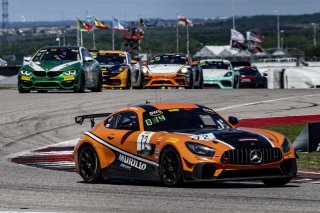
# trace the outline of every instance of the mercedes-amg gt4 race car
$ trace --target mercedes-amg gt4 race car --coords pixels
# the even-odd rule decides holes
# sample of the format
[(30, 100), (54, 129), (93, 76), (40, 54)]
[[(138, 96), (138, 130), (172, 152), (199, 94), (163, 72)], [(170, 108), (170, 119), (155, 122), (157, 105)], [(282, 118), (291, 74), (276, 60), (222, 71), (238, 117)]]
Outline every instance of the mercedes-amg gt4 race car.
[(253, 180), (261, 180), (266, 186), (280, 186), (289, 182), (297, 173), (295, 154), (291, 143), (284, 135), (268, 130), (249, 128), (234, 128), (238, 121), (236, 117), (229, 117), (228, 121), (211, 109), (204, 106), (186, 103), (152, 103), (123, 108), (113, 113), (85, 115), (75, 117), (76, 123), (82, 124), (85, 119), (89, 119), (94, 127), (94, 119), (100, 117), (106, 118), (89, 131), (85, 132), (74, 149), (74, 157), (77, 171), (86, 183), (97, 182), (101, 180), (126, 179), (161, 181), (167, 186), (177, 186), (184, 182), (201, 181)]
[(75, 92), (84, 92), (86, 88), (96, 92), (101, 92), (102, 84), (101, 73), (99, 63), (91, 57), (90, 53), (86, 48), (77, 46), (49, 46), (42, 48), (34, 55), (29, 63), (21, 67), (18, 74), (18, 89), (20, 93), (29, 93), (30, 90), (45, 91), (55, 89), (68, 90), (72, 90)]

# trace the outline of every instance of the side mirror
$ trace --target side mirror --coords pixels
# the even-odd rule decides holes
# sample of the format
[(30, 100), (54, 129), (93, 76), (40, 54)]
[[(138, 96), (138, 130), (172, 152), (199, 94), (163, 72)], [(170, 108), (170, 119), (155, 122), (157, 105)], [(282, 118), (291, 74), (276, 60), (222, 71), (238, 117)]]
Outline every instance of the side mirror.
[(131, 64), (134, 65), (138, 63), (136, 60), (131, 60)]
[(192, 66), (195, 66), (200, 64), (200, 62), (198, 61), (193, 61)]
[(84, 58), (84, 62), (90, 62), (94, 60), (92, 57), (87, 57), (89, 56), (85, 57)]
[(263, 76), (266, 77), (268, 76), (268, 73), (263, 73)]
[(228, 122), (234, 126), (239, 123), (239, 120), (235, 117), (231, 116), (228, 118)]
[(142, 64), (143, 66), (147, 66), (148, 64), (148, 62), (147, 61), (143, 61)]

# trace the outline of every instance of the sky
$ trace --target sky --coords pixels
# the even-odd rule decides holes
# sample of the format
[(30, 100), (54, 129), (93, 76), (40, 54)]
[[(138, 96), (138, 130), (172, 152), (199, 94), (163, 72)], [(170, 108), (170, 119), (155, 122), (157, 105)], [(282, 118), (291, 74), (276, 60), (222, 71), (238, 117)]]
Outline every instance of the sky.
[(120, 20), (127, 21), (136, 20), (140, 18), (152, 18), (175, 19), (177, 13), (191, 19), (199, 18), (232, 17), (233, 11), (236, 16), (269, 15), (276, 14), (275, 10), (281, 15), (296, 15), (320, 12), (320, 0), (8, 0), (8, 4), (9, 22), (26, 21), (54, 21), (84, 19), (88, 15), (96, 18), (100, 20), (110, 20), (114, 17)]

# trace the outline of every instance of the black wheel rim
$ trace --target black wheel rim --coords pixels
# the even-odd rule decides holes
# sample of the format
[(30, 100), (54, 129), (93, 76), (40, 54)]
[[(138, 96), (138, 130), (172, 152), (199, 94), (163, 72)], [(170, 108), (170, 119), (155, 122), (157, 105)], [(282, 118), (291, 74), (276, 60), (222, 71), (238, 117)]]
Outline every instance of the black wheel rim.
[(164, 181), (170, 184), (174, 184), (176, 182), (178, 174), (179, 165), (177, 157), (174, 152), (170, 151), (171, 152), (166, 153), (164, 157), (163, 156), (162, 166), (163, 164), (162, 171), (162, 175), (163, 181)]
[(81, 175), (85, 180), (89, 180), (95, 177), (96, 170), (97, 164), (97, 160), (94, 151), (89, 147), (88, 147), (83, 150), (82, 150), (79, 161), (80, 161), (80, 171)]

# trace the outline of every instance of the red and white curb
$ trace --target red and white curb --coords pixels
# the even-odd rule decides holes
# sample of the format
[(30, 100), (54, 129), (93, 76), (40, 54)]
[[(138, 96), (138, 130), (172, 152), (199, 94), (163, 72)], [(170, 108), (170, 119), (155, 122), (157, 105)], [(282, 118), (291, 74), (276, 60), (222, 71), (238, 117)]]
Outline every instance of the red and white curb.
[(43, 168), (47, 169), (67, 171), (75, 171), (75, 165), (73, 157), (73, 151), (75, 146), (79, 139), (71, 140), (52, 145), (40, 148), (35, 150), (19, 153), (14, 156), (10, 157), (11, 161), (16, 163), (28, 166)]

